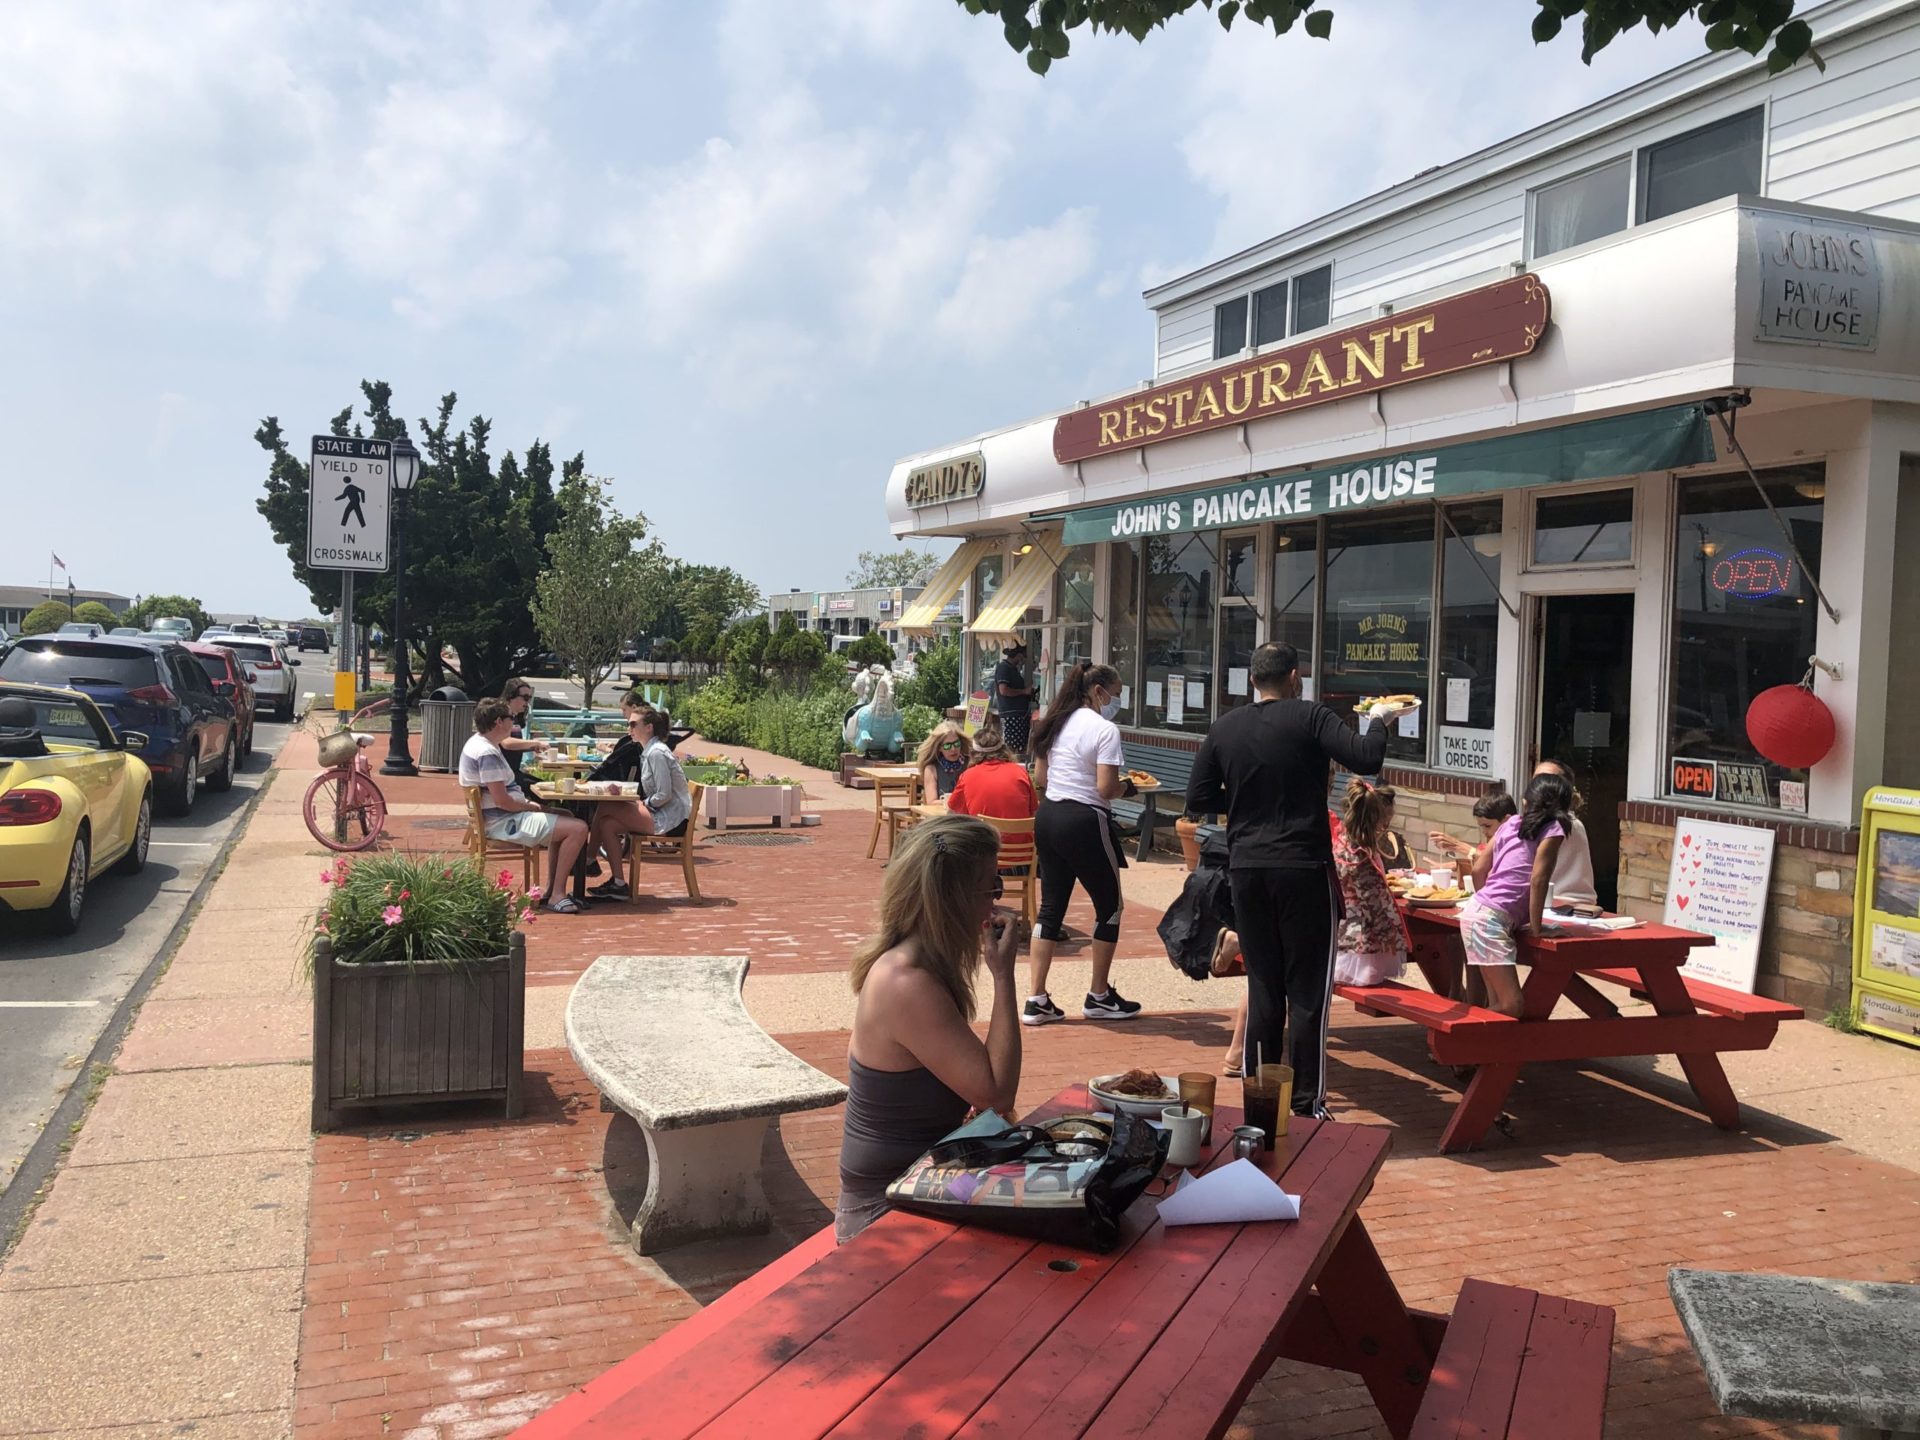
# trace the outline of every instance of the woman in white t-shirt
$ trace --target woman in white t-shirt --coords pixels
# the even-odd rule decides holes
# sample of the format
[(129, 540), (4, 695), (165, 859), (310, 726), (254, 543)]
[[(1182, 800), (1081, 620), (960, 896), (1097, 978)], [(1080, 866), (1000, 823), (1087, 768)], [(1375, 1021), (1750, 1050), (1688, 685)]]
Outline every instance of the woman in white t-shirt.
[(1043, 794), (1035, 821), (1035, 846), (1041, 893), (1030, 952), (1030, 996), (1023, 1009), (1022, 1024), (1036, 1026), (1066, 1018), (1047, 993), (1047, 976), (1075, 882), (1087, 891), (1094, 913), (1091, 986), (1081, 1009), (1085, 1019), (1133, 1019), (1142, 1008), (1109, 985), (1109, 972), (1117, 944), (1123, 900), (1117, 856), (1110, 828), (1110, 801), (1132, 790), (1125, 778), (1121, 734), (1110, 717), (1117, 710), (1121, 683), (1115, 669), (1083, 661), (1068, 673), (1043, 718), (1034, 726), (1028, 743), (1035, 758), (1035, 785)]

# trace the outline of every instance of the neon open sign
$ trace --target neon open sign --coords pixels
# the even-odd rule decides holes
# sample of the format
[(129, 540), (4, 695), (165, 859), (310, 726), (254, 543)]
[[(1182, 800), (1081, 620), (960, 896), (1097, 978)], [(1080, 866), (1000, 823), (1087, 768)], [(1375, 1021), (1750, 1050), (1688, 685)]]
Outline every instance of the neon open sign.
[(1745, 600), (1758, 600), (1786, 593), (1793, 584), (1794, 568), (1792, 558), (1769, 549), (1756, 547), (1739, 551), (1721, 558), (1715, 565), (1710, 576), (1712, 585), (1723, 594)]

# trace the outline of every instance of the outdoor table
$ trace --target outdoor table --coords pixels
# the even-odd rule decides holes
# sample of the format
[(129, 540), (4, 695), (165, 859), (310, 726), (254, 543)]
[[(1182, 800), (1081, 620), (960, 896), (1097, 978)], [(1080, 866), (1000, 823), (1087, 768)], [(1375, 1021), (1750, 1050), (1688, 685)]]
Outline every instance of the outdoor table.
[(915, 814), (923, 818), (939, 818), (953, 813), (945, 802), (941, 801), (937, 803), (918, 803), (911, 808)]
[[(926, 1437), (986, 1434), (1206, 1437), (1223, 1435), (1257, 1381), (1280, 1356), (1359, 1374), (1391, 1434), (1408, 1435), (1448, 1322), (1408, 1311), (1357, 1213), (1391, 1144), (1389, 1130), (1294, 1118), (1288, 1148), (1254, 1162), (1302, 1199), (1299, 1221), (1161, 1226), (1155, 1198), (1143, 1197), (1124, 1216), (1119, 1246), (1105, 1255), (892, 1211), (844, 1247), (824, 1231), (531, 1423), (522, 1438), (725, 1435)], [(1228, 1163), (1239, 1110), (1220, 1104), (1214, 1116), (1211, 1163)], [(1041, 1116), (1089, 1109), (1085, 1089), (1072, 1086), (1034, 1113)]]
[(522, 762), (542, 771), (572, 771), (588, 773), (597, 768), (605, 760), (587, 760), (578, 758), (536, 759), (529, 753), (528, 758)]
[[(533, 785), (531, 793), (541, 801), (561, 806), (582, 820), (588, 820), (590, 806), (597, 803), (622, 802), (638, 803), (640, 797), (636, 794), (620, 794), (616, 795), (588, 793), (577, 788), (570, 794), (563, 794), (557, 784), (542, 782)], [(591, 868), (591, 840), (582, 849), (573, 869), (571, 890), (572, 896), (580, 904), (590, 903), (587, 893), (587, 881)]]
[(1883, 1435), (1920, 1435), (1920, 1286), (1675, 1268), (1669, 1272), (1669, 1288), (1677, 1312), (1702, 1364), (1717, 1405), (1727, 1415), (1781, 1421), (1838, 1424), (1841, 1440), (1876, 1440)]
[[(1495, 1124), (1523, 1065), (1534, 1062), (1674, 1054), (1707, 1117), (1723, 1129), (1739, 1127), (1739, 1107), (1717, 1052), (1768, 1048), (1781, 1020), (1803, 1018), (1799, 1007), (1689, 979), (1680, 973), (1692, 948), (1713, 944), (1712, 936), (1653, 923), (1615, 931), (1571, 927), (1517, 937), (1519, 961), (1527, 969), (1522, 985), (1523, 1015), (1515, 1019), (1448, 997), (1447, 986), (1461, 957), (1458, 908), (1418, 908), (1401, 901), (1415, 960), (1433, 987), (1433, 995), (1399, 985), (1335, 986), (1338, 992), (1367, 1012), (1400, 1015), (1428, 1026), (1430, 1052), (1439, 1064), (1477, 1067), (1439, 1143), (1442, 1152), (1470, 1148)], [(1625, 1014), (1591, 983), (1596, 980), (1619, 985), (1650, 1000), (1654, 1013)], [(1553, 1018), (1563, 996), (1584, 1013)]]
[(892, 780), (916, 777), (920, 768), (910, 764), (877, 764), (868, 766), (861, 766), (854, 769), (853, 774), (876, 781), (884, 779)]

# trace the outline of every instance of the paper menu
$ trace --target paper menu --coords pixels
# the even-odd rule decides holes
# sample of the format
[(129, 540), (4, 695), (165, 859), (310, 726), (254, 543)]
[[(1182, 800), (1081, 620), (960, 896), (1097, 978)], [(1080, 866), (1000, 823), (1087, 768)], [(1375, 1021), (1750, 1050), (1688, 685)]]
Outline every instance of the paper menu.
[(1184, 676), (1168, 676), (1166, 688), (1165, 723), (1170, 726), (1178, 726), (1184, 722), (1185, 686)]
[(1449, 725), (1465, 725), (1470, 715), (1471, 691), (1471, 679), (1450, 677), (1446, 680), (1445, 719)]
[(1150, 680), (1146, 682), (1146, 705), (1150, 708), (1159, 708), (1162, 704), (1162, 683)]
[(1237, 697), (1246, 697), (1249, 693), (1249, 672), (1247, 668), (1230, 667), (1227, 672), (1226, 688), (1228, 696)]
[(1416, 707), (1403, 713), (1397, 719), (1397, 732), (1400, 737), (1408, 739), (1417, 739), (1420, 735), (1421, 723), (1420, 719), (1422, 711), (1420, 707)]
[(1172, 1194), (1160, 1202), (1157, 1214), (1168, 1227), (1195, 1224), (1298, 1220), (1300, 1213), (1300, 1197), (1288, 1194), (1245, 1157), (1197, 1178), (1185, 1172)]

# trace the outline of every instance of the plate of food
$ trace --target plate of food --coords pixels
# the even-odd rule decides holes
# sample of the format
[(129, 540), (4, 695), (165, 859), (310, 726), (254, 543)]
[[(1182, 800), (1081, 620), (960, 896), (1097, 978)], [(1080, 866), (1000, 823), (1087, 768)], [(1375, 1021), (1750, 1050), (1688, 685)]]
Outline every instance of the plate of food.
[(1437, 887), (1429, 885), (1411, 887), (1401, 892), (1401, 897), (1411, 906), (1419, 908), (1438, 908), (1458, 905), (1467, 898), (1467, 893), (1459, 887)]
[(1158, 778), (1149, 772), (1140, 770), (1128, 769), (1123, 772), (1124, 778), (1133, 784), (1136, 790), (1145, 790), (1159, 788), (1161, 784)]
[(1148, 1069), (1134, 1069), (1125, 1072), (1094, 1077), (1087, 1086), (1096, 1103), (1104, 1109), (1157, 1119), (1163, 1109), (1179, 1103), (1178, 1088), (1158, 1073)]
[(1410, 709), (1419, 707), (1422, 703), (1420, 697), (1410, 694), (1394, 694), (1364, 697), (1354, 705), (1353, 709), (1356, 714), (1370, 714), (1378, 708)]

